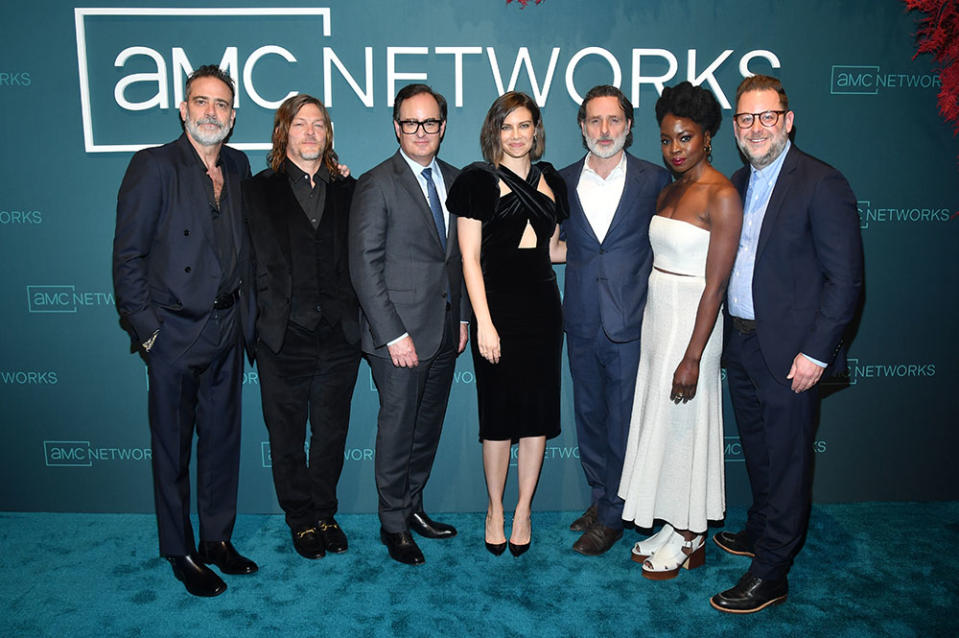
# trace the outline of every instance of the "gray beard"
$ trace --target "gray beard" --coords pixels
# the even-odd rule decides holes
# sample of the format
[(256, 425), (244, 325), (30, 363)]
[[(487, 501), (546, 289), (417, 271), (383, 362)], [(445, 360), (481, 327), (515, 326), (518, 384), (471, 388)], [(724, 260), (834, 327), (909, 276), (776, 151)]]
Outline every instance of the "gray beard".
[(222, 142), (229, 135), (229, 129), (224, 125), (217, 122), (218, 129), (214, 132), (208, 133), (200, 128), (198, 123), (188, 118), (185, 121), (185, 127), (195, 141), (201, 145), (206, 146), (213, 146)]
[(777, 159), (785, 147), (788, 140), (788, 134), (781, 136), (776, 136), (773, 140), (768, 151), (761, 156), (756, 157), (752, 155), (747, 151), (747, 147), (737, 139), (737, 144), (752, 166), (758, 169), (766, 168)]
[(598, 144), (599, 139), (587, 137), (586, 136), (587, 146), (592, 154), (602, 159), (607, 159), (612, 157), (622, 150), (625, 142), (626, 134), (624, 134), (616, 138), (613, 138), (614, 144), (610, 149), (603, 150)]

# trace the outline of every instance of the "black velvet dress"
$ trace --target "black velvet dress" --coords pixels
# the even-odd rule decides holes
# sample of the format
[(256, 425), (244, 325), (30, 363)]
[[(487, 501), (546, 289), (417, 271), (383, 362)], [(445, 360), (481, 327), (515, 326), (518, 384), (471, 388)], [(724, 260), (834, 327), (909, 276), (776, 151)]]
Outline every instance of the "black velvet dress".
[[(561, 299), (549, 255), (549, 241), (558, 223), (568, 216), (565, 184), (550, 164), (534, 164), (525, 180), (505, 168), (477, 162), (465, 168), (450, 189), (447, 205), (452, 214), (482, 221), (481, 264), (491, 318), (500, 338), (501, 356), (499, 363), (491, 364), (478, 353), (475, 316), (471, 323), (471, 344), (478, 397), (480, 440), (510, 440), (515, 442), (522, 437), (545, 436), (551, 439), (560, 433), (561, 352), (563, 335)], [(536, 235), (536, 248), (518, 248), (528, 221)], [(553, 192), (556, 203), (536, 189), (542, 174)], [(497, 179), (501, 179), (512, 191), (500, 198)]]

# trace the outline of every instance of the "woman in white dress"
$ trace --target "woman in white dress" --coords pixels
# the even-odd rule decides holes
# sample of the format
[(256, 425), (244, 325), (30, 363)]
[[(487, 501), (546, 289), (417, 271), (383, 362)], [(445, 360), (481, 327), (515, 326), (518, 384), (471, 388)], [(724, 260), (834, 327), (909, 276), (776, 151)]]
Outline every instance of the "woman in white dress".
[(721, 123), (721, 108), (710, 91), (686, 82), (665, 89), (656, 105), (663, 157), (676, 179), (660, 193), (649, 233), (654, 255), (642, 330), (642, 349), (624, 467), (618, 495), (625, 500), (623, 518), (648, 529), (658, 520), (665, 522), (660, 532), (634, 546), (631, 557), (642, 564), (643, 576), (657, 581), (676, 577), (680, 567), (693, 568), (704, 564), (707, 521), (722, 519), (725, 511), (720, 356), (722, 345), (722, 319), (719, 312), (736, 254), (742, 222), (742, 208), (739, 195), (728, 179), (710, 165), (711, 142)]

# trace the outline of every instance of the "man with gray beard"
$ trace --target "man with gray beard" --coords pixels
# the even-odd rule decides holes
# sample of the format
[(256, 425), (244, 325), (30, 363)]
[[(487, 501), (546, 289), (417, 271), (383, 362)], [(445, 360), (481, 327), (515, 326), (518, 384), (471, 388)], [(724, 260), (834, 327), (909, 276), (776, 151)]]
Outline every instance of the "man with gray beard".
[[(113, 265), (116, 306), (124, 326), (148, 366), (148, 397), (155, 499), (160, 554), (170, 561), (174, 574), (194, 596), (215, 596), (226, 590), (226, 583), (205, 565), (215, 563), (224, 574), (252, 574), (258, 565), (238, 553), (230, 541), (236, 514), (241, 422), (240, 412), (244, 340), (252, 356), (254, 305), (248, 237), (241, 218), (241, 181), (251, 175), (246, 155), (222, 145), (234, 126), (234, 88), (232, 78), (214, 65), (199, 67), (186, 81), (185, 98), (179, 108), (185, 132), (175, 142), (137, 152), (132, 158), (118, 193)], [(200, 542), (198, 551), (190, 518), (190, 488), (189, 465), (194, 434), (197, 438), (197, 502)]]
[(570, 215), (561, 228), (568, 248), (565, 276), (564, 318), (574, 395), (574, 407), (580, 458), (591, 492), (591, 505), (569, 528), (582, 533), (572, 549), (584, 555), (601, 555), (621, 539), (623, 502), (617, 494), (623, 465), (640, 352), (641, 323), (652, 259), (648, 230), (659, 192), (669, 181), (668, 171), (625, 152), (632, 142), (633, 106), (617, 87), (602, 85), (588, 91), (577, 113), (587, 156), (559, 172), (567, 183)]

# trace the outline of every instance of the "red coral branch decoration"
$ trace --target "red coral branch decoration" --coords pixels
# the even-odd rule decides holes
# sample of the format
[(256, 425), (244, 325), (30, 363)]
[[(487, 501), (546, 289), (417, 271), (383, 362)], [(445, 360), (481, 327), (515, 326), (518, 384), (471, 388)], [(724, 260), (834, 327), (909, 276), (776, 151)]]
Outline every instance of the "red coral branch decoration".
[[(520, 8), (525, 8), (530, 1), (531, 0), (516, 0), (516, 1), (523, 6)], [(545, 1), (546, 0), (533, 0), (535, 5), (537, 5)], [(506, 4), (510, 4), (514, 0), (506, 0)]]
[(948, 122), (953, 122), (954, 134), (959, 134), (959, 0), (903, 0), (910, 11), (916, 10), (926, 15), (919, 20), (919, 28), (916, 34), (918, 47), (913, 59), (923, 53), (930, 53), (941, 66), (940, 78), (941, 84), (938, 96), (938, 105), (941, 116)]

